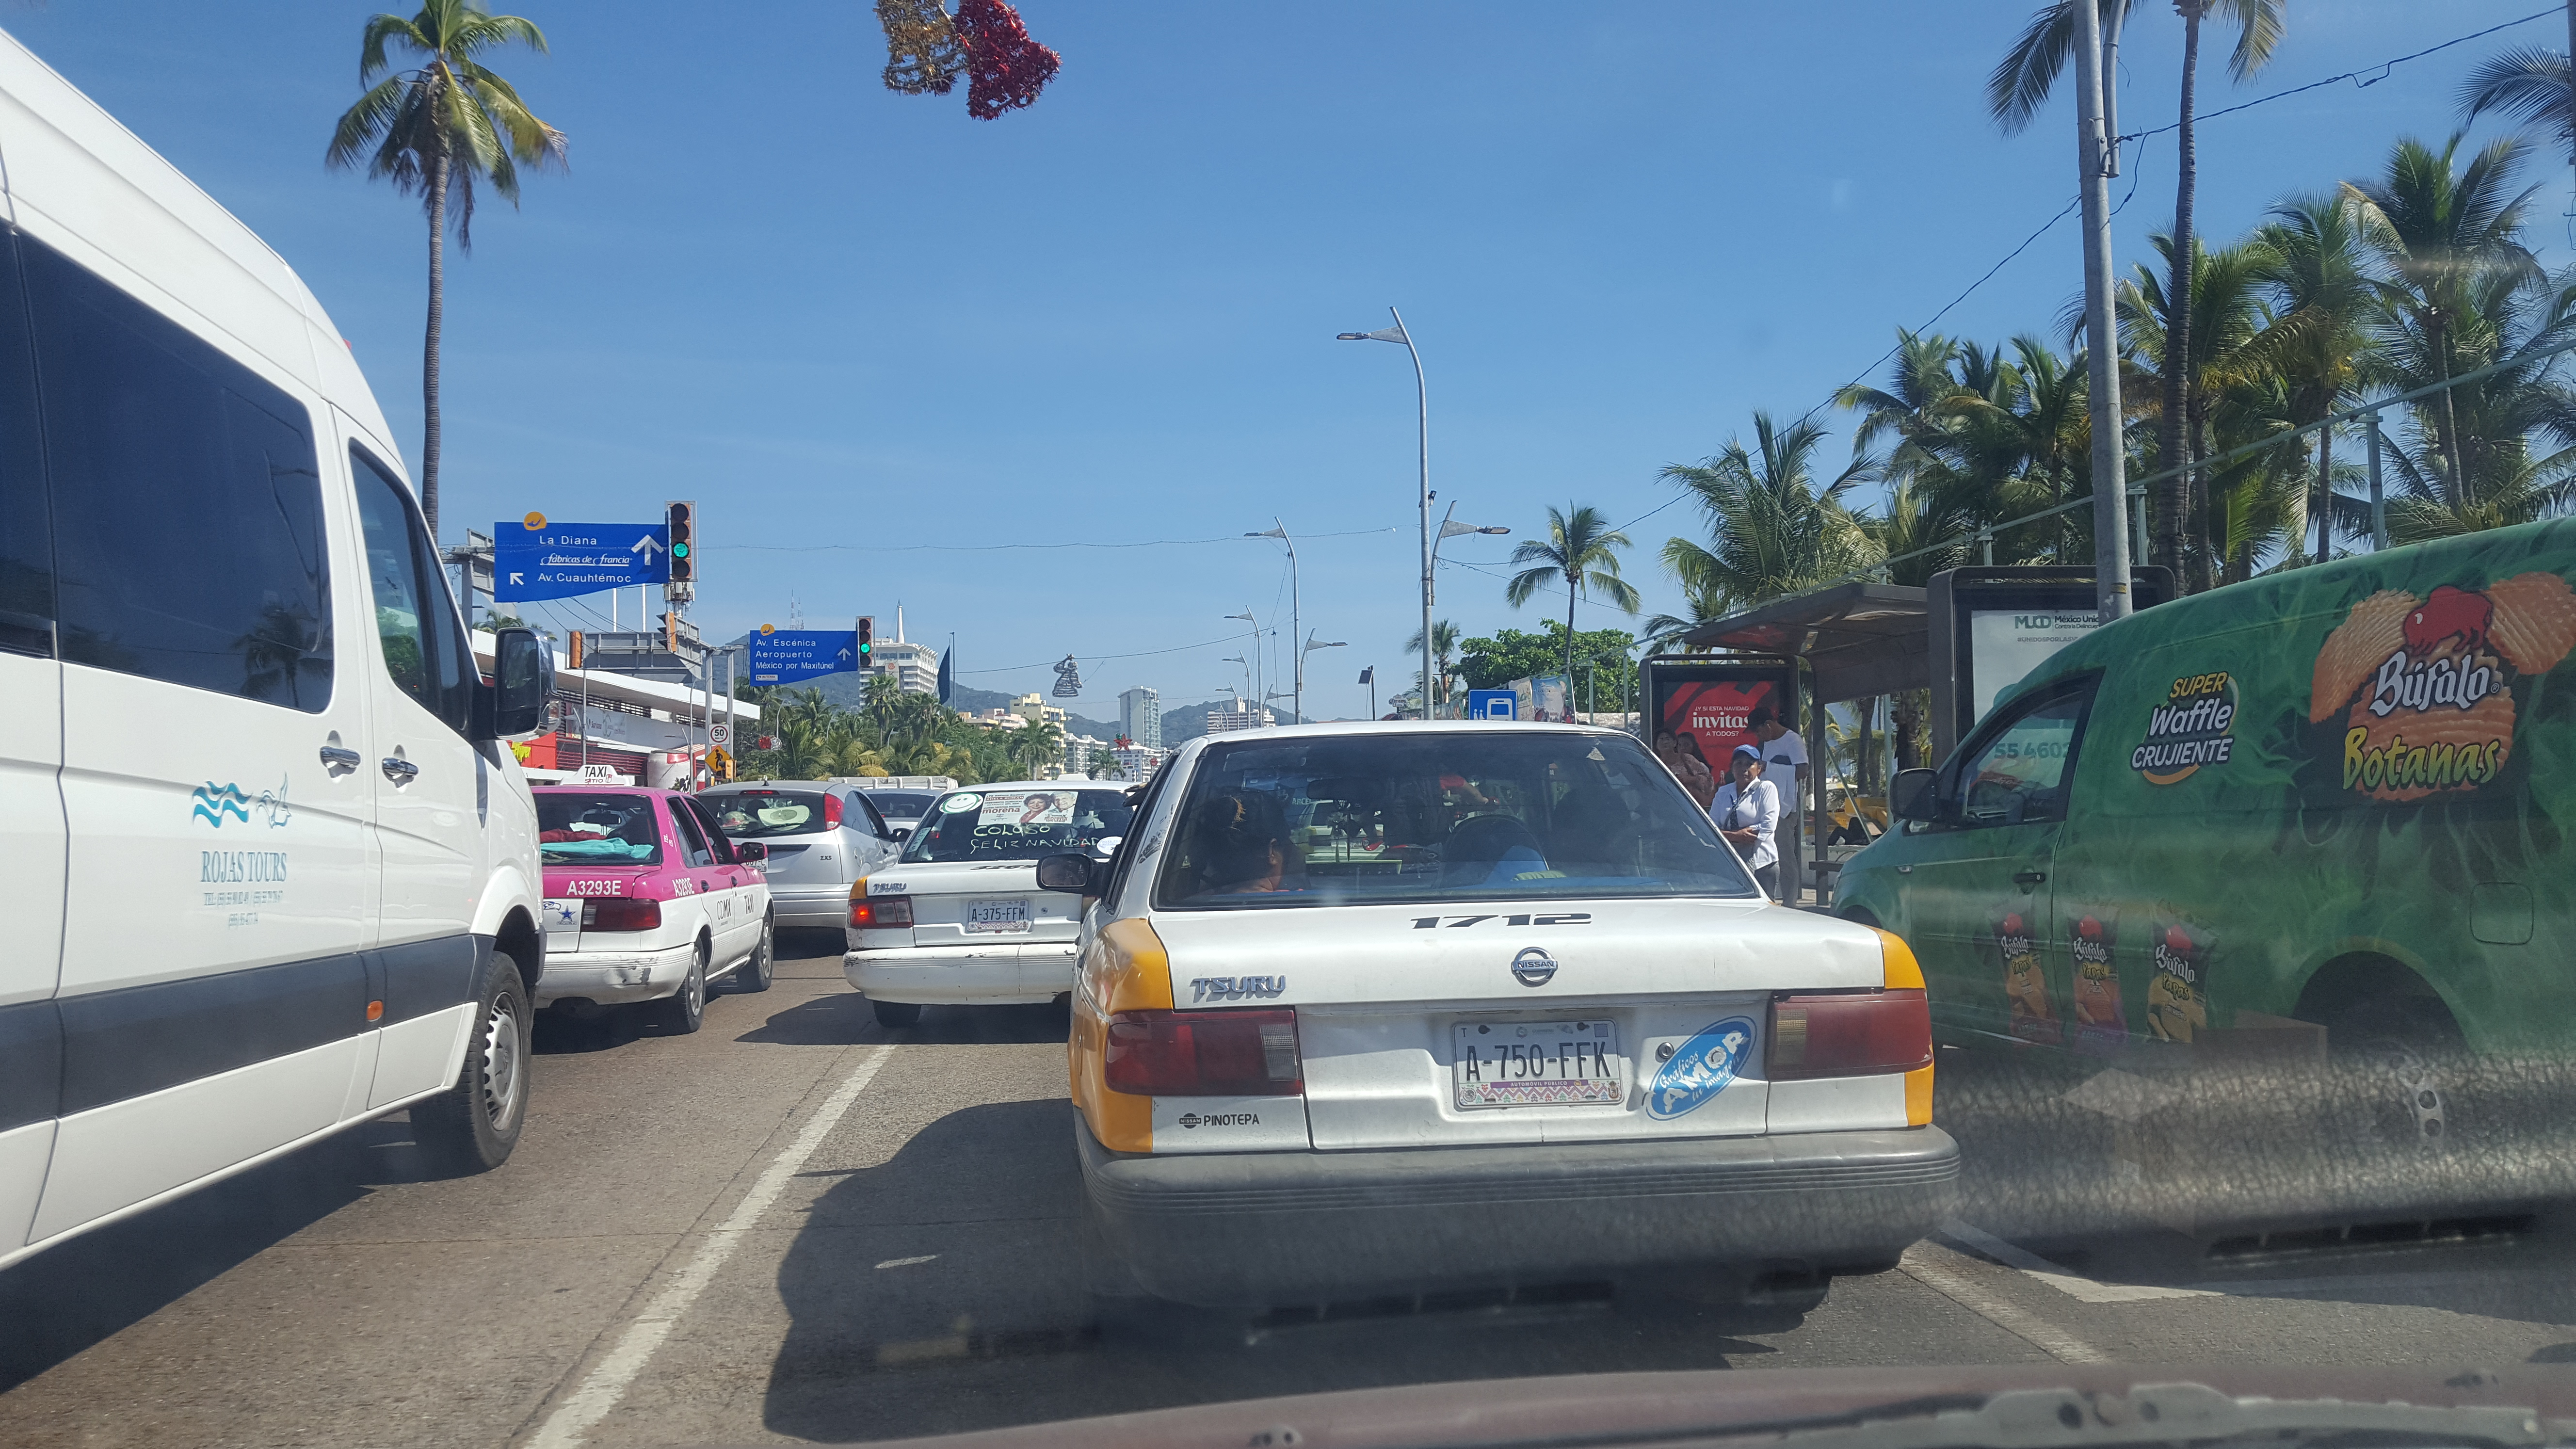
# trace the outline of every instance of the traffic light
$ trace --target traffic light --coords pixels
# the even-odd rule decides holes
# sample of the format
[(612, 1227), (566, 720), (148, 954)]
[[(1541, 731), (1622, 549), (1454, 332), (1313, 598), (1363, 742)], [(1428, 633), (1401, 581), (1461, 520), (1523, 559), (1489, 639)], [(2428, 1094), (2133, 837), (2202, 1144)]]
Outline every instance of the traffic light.
[(580, 671), (584, 666), (586, 640), (584, 631), (575, 630), (570, 632), (569, 659), (569, 668)]
[(696, 552), (694, 541), (694, 504), (690, 502), (669, 502), (666, 509), (666, 519), (668, 534), (668, 581), (673, 584), (694, 583)]
[(862, 673), (873, 666), (873, 617), (858, 617), (856, 631), (858, 664)]
[(680, 638), (679, 634), (680, 616), (676, 611), (665, 612), (664, 618), (665, 646), (666, 652), (676, 655), (680, 652)]

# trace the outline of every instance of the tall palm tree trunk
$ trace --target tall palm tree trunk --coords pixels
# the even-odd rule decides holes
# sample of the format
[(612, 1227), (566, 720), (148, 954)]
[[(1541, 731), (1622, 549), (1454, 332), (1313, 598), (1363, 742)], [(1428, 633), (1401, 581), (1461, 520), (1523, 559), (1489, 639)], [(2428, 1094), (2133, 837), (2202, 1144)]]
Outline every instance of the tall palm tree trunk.
[(2441, 457), (2449, 464), (2449, 485), (2455, 507), (2465, 501), (2464, 461), (2458, 431), (2448, 349), (2448, 330), (2443, 310), (2435, 307), (2432, 311), (2431, 337), (2438, 380), (2443, 386), (2440, 394), (2442, 438)]
[[(2316, 539), (2316, 560), (2321, 563), (2330, 559), (2331, 544), (2330, 539), (2332, 492), (2331, 479), (2332, 427), (2319, 428)], [(2328, 401), (2328, 412), (2332, 411), (2332, 400)]]
[(1576, 590), (1579, 583), (1579, 575), (1570, 570), (1568, 574), (1569, 592), (1565, 673), (1570, 699), (1573, 689), (1573, 669), (1575, 650), (1575, 641), (1574, 637)]
[(2208, 588), (2208, 549), (2205, 537), (2192, 549), (2193, 482), (2189, 417), (2190, 395), (2194, 196), (2196, 185), (2196, 72), (2201, 20), (2207, 0), (2176, 0), (2185, 24), (2178, 140), (2178, 182), (2163, 371), (2163, 402), (2159, 426), (2160, 468), (2184, 469), (2164, 485), (2166, 516), (2159, 531), (2163, 560), (2193, 593)]
[(429, 239), (429, 270), (423, 370), (424, 426), (420, 496), (425, 520), (434, 544), (438, 538), (439, 514), (438, 484), (441, 452), (440, 380), (440, 355), (443, 320), (443, 239), (450, 161), (443, 145), (432, 157), (428, 181)]

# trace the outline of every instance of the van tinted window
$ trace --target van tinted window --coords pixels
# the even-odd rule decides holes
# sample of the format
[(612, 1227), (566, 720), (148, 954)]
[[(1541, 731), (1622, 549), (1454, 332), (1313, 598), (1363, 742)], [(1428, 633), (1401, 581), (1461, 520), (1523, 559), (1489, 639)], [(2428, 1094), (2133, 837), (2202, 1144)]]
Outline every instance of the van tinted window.
[(352, 465), (377, 624), (387, 670), (397, 688), (460, 732), (471, 724), (471, 686), (480, 682), (464, 659), (461, 629), (426, 534), (405, 489), (362, 451), (352, 448)]
[(318, 713), (328, 703), (333, 675), (330, 598), (319, 476), (307, 412), (292, 398), (200, 339), (39, 242), (19, 238), (34, 342), (49, 473), (62, 657), (68, 661)]
[(50, 512), (37, 437), (35, 378), (24, 314), (14, 235), (0, 229), (0, 650), (45, 656), (53, 654), (55, 609)]

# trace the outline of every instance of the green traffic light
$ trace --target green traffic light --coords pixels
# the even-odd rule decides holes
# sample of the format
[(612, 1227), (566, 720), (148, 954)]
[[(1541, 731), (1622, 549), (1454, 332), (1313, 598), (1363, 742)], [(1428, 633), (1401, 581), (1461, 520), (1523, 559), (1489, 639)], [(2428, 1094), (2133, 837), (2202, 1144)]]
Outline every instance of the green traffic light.
[(689, 556), (690, 550), (690, 545), (684, 541), (671, 545), (670, 552), (674, 558), (685, 558)]

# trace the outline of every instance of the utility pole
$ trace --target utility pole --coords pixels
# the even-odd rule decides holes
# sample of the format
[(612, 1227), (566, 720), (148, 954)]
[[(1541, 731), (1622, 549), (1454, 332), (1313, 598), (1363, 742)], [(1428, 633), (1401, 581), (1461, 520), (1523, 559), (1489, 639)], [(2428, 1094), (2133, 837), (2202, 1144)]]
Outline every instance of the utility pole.
[(2106, 86), (2099, 7), (2091, 0), (2073, 0), (2075, 37), (2089, 395), (2091, 421), (2093, 510), (2096, 545), (2097, 606), (2101, 623), (2110, 623), (2131, 613), (2131, 573), (2113, 289), (2108, 179), (2115, 167), (2117, 143), (2105, 126), (2104, 109)]

